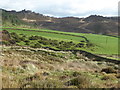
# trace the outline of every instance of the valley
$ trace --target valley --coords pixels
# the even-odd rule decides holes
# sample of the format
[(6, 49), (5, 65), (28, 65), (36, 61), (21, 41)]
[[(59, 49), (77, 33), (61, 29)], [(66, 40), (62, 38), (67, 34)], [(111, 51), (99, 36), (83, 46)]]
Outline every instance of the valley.
[(53, 89), (54, 88), (71, 88), (75, 89), (92, 88), (120, 88), (120, 71), (119, 42), (118, 27), (119, 27), (117, 19), (119, 17), (105, 17), (98, 15), (92, 15), (85, 18), (71, 17), (66, 17), (60, 18), (47, 16), (27, 10), (17, 11), (9, 11), (2, 9), (2, 13), (3, 25), (0, 29), (0, 48), (1, 50), (0, 55), (0, 59), (2, 71), (2, 88), (40, 88), (44, 89), (49, 88)]

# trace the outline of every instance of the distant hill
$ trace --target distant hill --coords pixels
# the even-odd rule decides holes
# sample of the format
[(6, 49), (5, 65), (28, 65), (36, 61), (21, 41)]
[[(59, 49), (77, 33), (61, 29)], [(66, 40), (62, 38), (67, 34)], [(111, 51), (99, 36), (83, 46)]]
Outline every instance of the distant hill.
[(7, 11), (2, 9), (3, 13), (2, 12), (3, 24), (5, 26), (20, 26), (18, 25), (27, 26), (40, 28), (44, 28), (60, 31), (70, 32), (85, 33), (93, 33), (98, 34), (113, 35), (117, 35), (118, 33), (118, 18), (116, 17), (105, 17), (97, 15), (92, 15), (88, 17), (84, 18), (71, 17), (57, 18), (53, 17), (45, 16), (42, 14), (36, 13), (29, 10), (23, 10), (18, 12), (14, 11)]

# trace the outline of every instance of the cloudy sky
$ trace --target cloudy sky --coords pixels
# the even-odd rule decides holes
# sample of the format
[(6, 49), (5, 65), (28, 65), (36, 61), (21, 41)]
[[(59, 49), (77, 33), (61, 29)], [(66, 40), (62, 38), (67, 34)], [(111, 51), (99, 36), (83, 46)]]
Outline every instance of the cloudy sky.
[(118, 1), (120, 0), (0, 0), (0, 8), (2, 8), (8, 10), (15, 10), (19, 11), (24, 9), (29, 10), (30, 10), (43, 14), (52, 16), (61, 17), (71, 16), (82, 17), (88, 16), (92, 14), (93, 15), (98, 14), (96, 15), (112, 16), (117, 16), (118, 10)]

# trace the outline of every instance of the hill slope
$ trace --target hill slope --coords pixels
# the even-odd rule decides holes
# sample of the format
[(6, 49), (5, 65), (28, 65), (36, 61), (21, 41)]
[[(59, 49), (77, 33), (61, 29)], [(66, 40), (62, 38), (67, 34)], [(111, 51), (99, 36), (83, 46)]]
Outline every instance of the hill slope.
[[(16, 40), (19, 41), (17, 40), (21, 41), (18, 39), (22, 37), (26, 39), (25, 42), (22, 38), (22, 41), (17, 44), (22, 45), (27, 45), (27, 46), (39, 43), (44, 45), (42, 45), (42, 46), (53, 48), (59, 50), (57, 49), (64, 50), (69, 50), (67, 49), (72, 50), (70, 49), (74, 50), (75, 49), (80, 50), (84, 50), (88, 52), (90, 52), (96, 54), (100, 54), (107, 55), (111, 57), (110, 55), (114, 56), (118, 55), (118, 38), (116, 37), (107, 36), (103, 35), (89, 34), (78, 33), (64, 32), (57, 31), (44, 29), (22, 29), (18, 28), (20, 29), (14, 28), (3, 28), (3, 30), (6, 30), (12, 33), (13, 32), (17, 33), (19, 36), (20, 37)], [(30, 37), (33, 36), (38, 36), (43, 37), (47, 39), (43, 39), (42, 41), (44, 40), (44, 44), (43, 42), (39, 42), (40, 41), (39, 37), (37, 39), (31, 40)], [(67, 43), (63, 43), (65, 44), (61, 46), (61, 44), (63, 41)], [(30, 42), (26, 44), (26, 40), (29, 40)], [(65, 48), (62, 48), (63, 47)]]
[(90, 17), (83, 18), (71, 17), (57, 18), (53, 17), (45, 16), (41, 14), (37, 13), (27, 10), (28, 11), (24, 10), (18, 12), (14, 11), (10, 11), (2, 10), (3, 12), (3, 25), (6, 26), (15, 26), (20, 25), (24, 27), (27, 26), (31, 27), (44, 28), (55, 30), (69, 32), (86, 33), (104, 34), (107, 35), (117, 35), (118, 33), (118, 24), (117, 17), (106, 17), (94, 15), (88, 16)]

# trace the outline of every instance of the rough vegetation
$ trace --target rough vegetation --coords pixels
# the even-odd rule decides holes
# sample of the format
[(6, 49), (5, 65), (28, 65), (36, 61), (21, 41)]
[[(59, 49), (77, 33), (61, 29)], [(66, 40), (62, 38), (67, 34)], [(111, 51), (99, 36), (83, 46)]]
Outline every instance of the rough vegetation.
[[(0, 31), (0, 36), (2, 36), (2, 39), (0, 39), (0, 47), (2, 51), (0, 54), (0, 60), (2, 71), (2, 87), (5, 88), (43, 88), (41, 89), (50, 88), (75, 88), (79, 89), (88, 88), (120, 88), (120, 66), (119, 68), (120, 62), (118, 57), (118, 44), (117, 29), (118, 24), (117, 17), (105, 17), (94, 15), (84, 18), (67, 17), (63, 18), (57, 18), (46, 16), (30, 11), (23, 10), (18, 12), (14, 11), (9, 11), (3, 10), (3, 31)], [(83, 32), (81, 33), (69, 33), (71, 32)], [(95, 35), (97, 34), (105, 34), (103, 35)], [(42, 29), (46, 27), (48, 29)], [(68, 31), (66, 32), (60, 32), (62, 31)], [(111, 36), (105, 36), (107, 35), (113, 35)], [(54, 30), (47, 30), (52, 29)], [(88, 33), (90, 34), (83, 34)]]
[[(78, 47), (76, 48), (82, 50), (96, 54), (103, 55), (101, 56), (106, 56), (107, 54), (107, 57), (115, 58), (119, 59), (117, 58), (118, 54), (118, 39), (119, 39), (118, 37), (114, 37), (102, 35), (88, 34), (76, 33), (62, 32), (50, 30), (42, 29), (24, 29), (20, 28), (22, 29), (10, 28), (3, 28), (3, 30), (7, 30), (7, 31), (16, 33), (17, 35), (21, 37), (26, 38), (33, 36), (40, 37), (38, 36), (42, 37), (46, 38), (46, 39), (51, 41), (52, 40), (57, 40), (59, 42), (63, 41), (67, 42), (71, 42), (71, 41), (76, 44), (79, 44), (77, 45)], [(35, 40), (31, 40), (35, 43), (34, 41), (37, 41)], [(22, 41), (20, 44), (24, 44)], [(23, 37), (22, 35), (23, 33)], [(28, 45), (28, 42), (27, 43)], [(79, 47), (80, 46), (82, 47)]]
[(3, 83), (3, 88), (118, 88), (119, 83), (118, 83), (120, 78), (119, 77), (119, 73), (120, 67), (119, 69), (119, 64), (117, 64), (101, 61), (92, 61), (87, 58), (81, 54), (75, 54), (71, 52), (67, 52), (63, 51), (59, 52), (60, 51), (47, 50), (42, 48), (36, 49), (28, 47), (12, 46), (6, 46), (8, 47), (4, 47), (2, 55), (4, 59), (2, 59), (3, 65), (2, 64), (3, 71), (2, 75)]
[[(87, 56), (83, 53), (77, 52), (73, 52), (74, 49), (80, 47), (80, 48), (84, 48), (88, 47), (89, 42), (83, 41), (79, 43), (70, 42), (54, 40), (50, 39), (40, 36), (33, 35), (27, 36), (23, 34), (18, 34), (14, 32), (10, 33), (6, 31), (2, 31), (5, 32), (1, 35), (6, 38), (2, 41), (3, 48), (3, 52), (1, 53), (2, 71), (2, 79), (3, 83), (2, 87), (5, 88), (79, 88), (77, 89), (84, 88), (118, 88), (119, 86), (119, 81), (120, 77), (119, 73), (120, 73), (119, 63), (109, 62), (103, 61), (97, 59), (101, 59), (92, 56), (92, 58), (91, 58)], [(95, 62), (95, 58), (98, 60)]]

